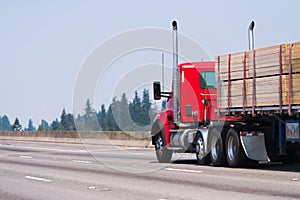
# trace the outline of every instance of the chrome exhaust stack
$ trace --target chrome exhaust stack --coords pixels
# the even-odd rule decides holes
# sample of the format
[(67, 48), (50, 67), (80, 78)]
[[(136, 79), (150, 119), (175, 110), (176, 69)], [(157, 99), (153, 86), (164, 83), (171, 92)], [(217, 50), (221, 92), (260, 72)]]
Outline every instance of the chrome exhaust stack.
[(252, 21), (249, 26), (248, 31), (249, 46), (249, 50), (253, 50), (254, 48), (254, 37), (253, 30), (255, 25), (254, 21)]
[(179, 124), (180, 122), (180, 101), (179, 103), (180, 97), (180, 86), (179, 88), (180, 80), (180, 74), (178, 66), (178, 39), (177, 26), (177, 22), (175, 21), (172, 22), (173, 32), (173, 79), (172, 83), (173, 97), (173, 105), (174, 119), (174, 123)]

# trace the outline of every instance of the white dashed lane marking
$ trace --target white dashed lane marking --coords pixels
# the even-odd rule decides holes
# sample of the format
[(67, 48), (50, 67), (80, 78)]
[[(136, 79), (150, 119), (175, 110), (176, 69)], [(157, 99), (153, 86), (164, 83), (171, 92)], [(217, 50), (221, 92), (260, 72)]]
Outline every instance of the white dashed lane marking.
[(33, 156), (29, 156), (23, 155), (18, 157), (23, 158), (31, 159), (32, 157)]
[(72, 160), (73, 162), (78, 163), (91, 164), (92, 162), (91, 161), (77, 160)]
[(163, 170), (170, 171), (182, 172), (195, 173), (201, 173), (204, 171), (196, 170), (192, 170), (184, 169), (170, 168), (166, 168)]
[(25, 176), (26, 180), (27, 179), (38, 181), (49, 182), (51, 182), (51, 180), (38, 177), (29, 176)]

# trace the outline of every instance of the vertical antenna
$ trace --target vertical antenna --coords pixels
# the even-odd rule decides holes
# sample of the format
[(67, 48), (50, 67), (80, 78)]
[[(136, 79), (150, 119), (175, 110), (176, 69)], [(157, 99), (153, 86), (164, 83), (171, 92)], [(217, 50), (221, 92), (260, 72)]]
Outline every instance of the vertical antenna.
[(164, 53), (162, 53), (162, 92), (164, 92)]

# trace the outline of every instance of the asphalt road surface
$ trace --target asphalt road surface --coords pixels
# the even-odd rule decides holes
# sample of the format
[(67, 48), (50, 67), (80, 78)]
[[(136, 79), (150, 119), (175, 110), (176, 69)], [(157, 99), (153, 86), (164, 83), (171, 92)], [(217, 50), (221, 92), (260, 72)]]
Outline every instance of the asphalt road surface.
[(94, 199), (149, 199), (153, 200), (176, 199), (293, 199), (300, 199), (300, 164), (261, 164), (256, 168), (243, 168), (235, 169), (219, 167), (197, 165), (194, 154), (177, 155), (171, 164), (157, 163), (153, 149), (133, 148), (127, 148), (119, 146), (91, 145), (86, 146), (78, 144), (50, 143), (27, 142), (6, 140), (0, 140), (0, 199), (39, 199), (69, 199), (73, 200)]

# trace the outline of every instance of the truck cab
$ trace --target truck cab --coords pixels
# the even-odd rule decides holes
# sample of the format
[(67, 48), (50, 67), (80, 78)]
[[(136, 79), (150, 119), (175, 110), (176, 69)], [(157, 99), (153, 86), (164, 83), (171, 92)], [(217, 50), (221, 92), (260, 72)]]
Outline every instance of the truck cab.
[(217, 104), (217, 87), (214, 68), (215, 66), (215, 62), (195, 62), (193, 63), (184, 63), (179, 65), (180, 73), (180, 115), (182, 123), (198, 122), (203, 123), (207, 123), (209, 120), (214, 118), (214, 109)]
[[(152, 136), (152, 144), (155, 145), (158, 160), (161, 162), (168, 162), (171, 158), (172, 152), (195, 152), (196, 146), (194, 141), (197, 136), (199, 127), (200, 127), (210, 123), (208, 122), (216, 117), (214, 110), (217, 104), (217, 90), (214, 67), (215, 69), (215, 62), (192, 62), (188, 63), (183, 63), (178, 65), (179, 79), (179, 95), (175, 97), (174, 91), (168, 92), (161, 92), (160, 87), (161, 89), (160, 83), (156, 81), (153, 86), (154, 94), (154, 99), (157, 100), (163, 97), (167, 97), (167, 102), (166, 109), (158, 113), (154, 119), (151, 132)], [(174, 99), (177, 99), (178, 103), (178, 113), (180, 122), (176, 122), (174, 119)]]

